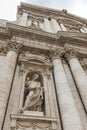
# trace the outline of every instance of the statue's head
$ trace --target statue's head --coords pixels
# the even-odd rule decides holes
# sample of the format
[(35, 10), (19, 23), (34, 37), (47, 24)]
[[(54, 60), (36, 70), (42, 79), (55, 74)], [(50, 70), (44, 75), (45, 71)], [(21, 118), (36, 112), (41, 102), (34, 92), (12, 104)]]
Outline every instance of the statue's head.
[(33, 80), (37, 80), (39, 77), (39, 75), (38, 74), (34, 74), (32, 78)]

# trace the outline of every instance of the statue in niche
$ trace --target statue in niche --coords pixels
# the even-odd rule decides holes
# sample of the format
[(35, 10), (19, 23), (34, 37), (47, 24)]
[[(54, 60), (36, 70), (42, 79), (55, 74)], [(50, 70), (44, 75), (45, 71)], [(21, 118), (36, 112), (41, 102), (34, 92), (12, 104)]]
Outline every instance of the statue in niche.
[(41, 111), (41, 107), (43, 103), (43, 87), (42, 87), (40, 82), (38, 81), (39, 77), (39, 75), (35, 73), (36, 74), (33, 74), (32, 78), (30, 81), (30, 77), (28, 77), (26, 78), (25, 87), (25, 91), (29, 92), (28, 93), (25, 100), (24, 104), (24, 108), (23, 106), (22, 111), (26, 110), (33, 111)]

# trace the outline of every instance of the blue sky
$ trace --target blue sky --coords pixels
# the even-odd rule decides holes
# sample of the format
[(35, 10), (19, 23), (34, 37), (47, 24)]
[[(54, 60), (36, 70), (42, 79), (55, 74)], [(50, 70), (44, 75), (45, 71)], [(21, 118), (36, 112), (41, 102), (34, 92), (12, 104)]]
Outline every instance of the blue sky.
[(17, 5), (19, 5), (21, 1), (22, 2), (27, 2), (27, 3), (39, 5), (48, 7), (58, 9), (58, 10), (67, 9), (69, 13), (70, 13), (80, 16), (84, 18), (87, 18), (87, 0), (0, 0), (0, 19), (5, 19), (10, 20), (12, 21), (16, 19)]

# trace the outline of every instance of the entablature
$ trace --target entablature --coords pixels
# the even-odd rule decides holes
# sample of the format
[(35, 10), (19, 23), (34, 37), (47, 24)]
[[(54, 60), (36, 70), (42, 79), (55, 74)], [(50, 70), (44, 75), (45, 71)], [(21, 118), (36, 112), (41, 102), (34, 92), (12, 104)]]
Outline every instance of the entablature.
[[(83, 51), (80, 53), (86, 54), (85, 48), (86, 50), (87, 46), (87, 38), (86, 34), (76, 33), (63, 32), (59, 32), (56, 34), (48, 33), (41, 30), (36, 29), (34, 30), (31, 28), (29, 28), (17, 25), (11, 23), (7, 23), (6, 31), (4, 35), (5, 32), (1, 33), (0, 38), (2, 39), (1, 41), (5, 40), (6, 43), (8, 39), (14, 42), (21, 44), (23, 44), (23, 45), (25, 49), (30, 48), (36, 49), (37, 51), (37, 49), (41, 50), (41, 53), (45, 51), (46, 52), (50, 50), (54, 50), (58, 48), (65, 48), (63, 47), (67, 44), (68, 45), (72, 45), (72, 49), (74, 45), (75, 46), (80, 48), (82, 48)], [(7, 37), (6, 36), (6, 41), (4, 36), (5, 34)], [(3, 44), (2, 41), (1, 44)], [(79, 52), (79, 49), (78, 50)]]

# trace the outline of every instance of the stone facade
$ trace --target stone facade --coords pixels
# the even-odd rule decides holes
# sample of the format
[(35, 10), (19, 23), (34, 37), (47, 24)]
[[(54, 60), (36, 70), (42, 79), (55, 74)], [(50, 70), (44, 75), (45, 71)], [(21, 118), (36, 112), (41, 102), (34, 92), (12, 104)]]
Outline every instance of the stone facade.
[(68, 13), (66, 10), (59, 11), (23, 3), (22, 2), (18, 8), (16, 21), (11, 22), (4, 20), (0, 20), (0, 77), (0, 130), (87, 130), (87, 20)]

